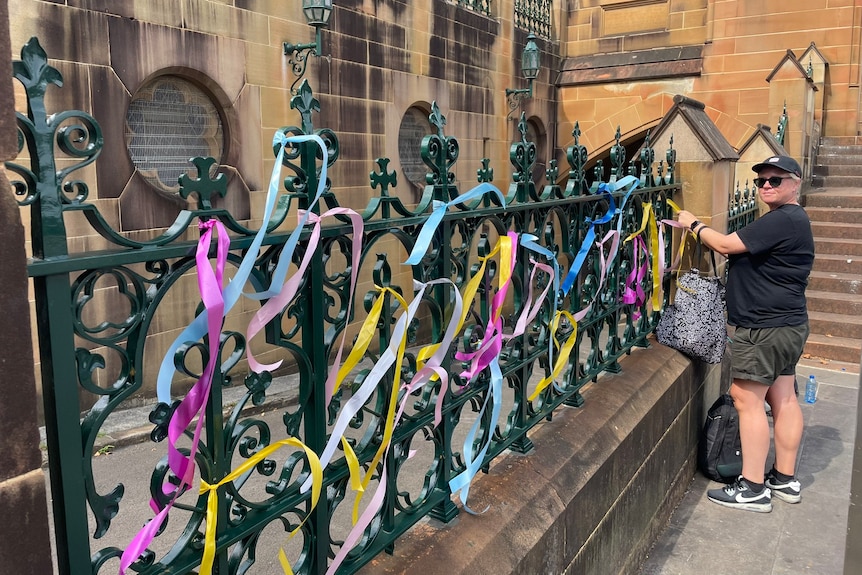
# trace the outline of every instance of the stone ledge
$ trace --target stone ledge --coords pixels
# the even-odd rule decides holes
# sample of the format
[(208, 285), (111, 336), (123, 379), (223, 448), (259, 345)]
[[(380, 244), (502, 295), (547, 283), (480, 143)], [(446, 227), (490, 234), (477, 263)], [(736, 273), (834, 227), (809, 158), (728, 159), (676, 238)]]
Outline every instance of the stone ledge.
[(670, 78), (700, 76), (703, 67), (702, 46), (684, 46), (650, 50), (581, 56), (565, 59), (556, 81), (557, 87), (603, 83), (624, 82)]
[(4, 537), (0, 538), (0, 572), (21, 575), (45, 575), (53, 572), (52, 559), (50, 551), (47, 501), (44, 475), (40, 468), (5, 481), (0, 482), (0, 517), (3, 517), (3, 529)]
[(478, 477), (470, 491), (470, 507), (489, 510), (475, 517), (462, 511), (452, 524), (439, 528), (424, 520), (396, 542), (393, 556), (380, 554), (359, 572), (365, 575), (421, 572), (425, 575), (536, 573), (549, 574), (571, 573), (614, 574), (636, 571), (695, 471), (694, 458), (705, 405), (719, 387), (705, 382), (721, 377), (721, 366), (699, 366), (666, 347), (654, 344), (648, 352), (637, 350), (623, 360), (623, 373), (604, 376), (582, 391), (587, 403), (583, 409), (562, 409), (551, 420), (536, 427), (530, 436), (537, 449), (525, 456), (510, 455), (493, 466), (488, 475)]

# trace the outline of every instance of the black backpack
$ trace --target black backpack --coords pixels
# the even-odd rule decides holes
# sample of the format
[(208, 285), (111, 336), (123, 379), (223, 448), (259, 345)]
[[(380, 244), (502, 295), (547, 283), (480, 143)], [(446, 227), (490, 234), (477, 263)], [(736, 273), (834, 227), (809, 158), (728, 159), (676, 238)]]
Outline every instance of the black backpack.
[(742, 472), (742, 461), (738, 414), (734, 406), (732, 397), (728, 394), (722, 394), (710, 408), (704, 425), (699, 447), (698, 461), (701, 471), (710, 479), (725, 483), (732, 483)]

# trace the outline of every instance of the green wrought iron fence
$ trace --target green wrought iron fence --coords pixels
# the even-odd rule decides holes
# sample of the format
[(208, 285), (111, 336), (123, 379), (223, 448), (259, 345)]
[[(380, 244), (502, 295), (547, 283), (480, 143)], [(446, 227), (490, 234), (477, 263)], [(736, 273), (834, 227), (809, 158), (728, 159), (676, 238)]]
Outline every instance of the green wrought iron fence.
[(756, 188), (750, 188), (747, 180), (744, 187), (740, 189), (738, 181), (733, 195), (729, 198), (728, 215), (728, 233), (736, 232), (755, 220), (758, 216), (759, 210), (757, 202), (757, 193)]
[[(340, 208), (325, 172), (340, 155), (337, 133), (312, 123), (319, 105), (306, 81), (291, 101), (301, 124), (283, 128), (278, 198), (259, 247), (257, 233), (211, 202), (226, 190), (221, 176), (209, 177), (213, 159), (194, 159), (199, 176), (181, 178), (183, 197), (196, 196), (198, 209), (181, 211), (174, 225), (159, 236), (144, 240), (112, 229), (74, 172), (96, 160), (104, 143), (98, 123), (84, 111), (47, 112), (43, 98), (48, 87), (63, 82), (35, 38), (26, 45), (12, 73), (26, 88), (28, 112), (18, 115), (19, 155), (30, 164), (7, 163), (19, 203), (30, 210), (33, 256), (28, 268), (35, 290), (52, 501), (60, 574), (115, 573), (133, 533), (115, 533), (115, 518), (130, 513), (140, 523), (173, 504), (170, 515), (132, 560), (130, 571), (147, 574), (208, 572), (242, 574), (261, 561), (274, 538), (276, 553), (289, 531), (297, 531), (284, 554), (295, 573), (354, 572), (426, 515), (448, 522), (458, 513), (450, 482), (473, 468), (484, 469), (505, 450), (530, 451), (529, 430), (562, 404), (582, 406), (581, 388), (604, 373), (620, 371), (619, 359), (636, 347), (646, 347), (659, 313), (649, 300), (654, 288), (654, 253), (647, 254), (626, 238), (651, 219), (670, 216), (665, 200), (678, 191), (672, 148), (657, 165), (648, 139), (638, 158), (628, 162), (619, 141), (612, 150), (607, 187), (601, 163), (588, 175), (587, 152), (574, 128), (566, 186), (557, 185), (558, 168), (553, 160), (541, 190), (532, 179), (537, 147), (527, 139), (525, 118), (509, 155), (515, 172), (502, 197), (488, 193), (462, 203), (453, 172), (459, 153), (458, 140), (445, 132), (446, 119), (435, 104), (429, 118), (434, 130), (421, 141), (428, 182), (418, 206), (408, 208), (394, 192), (398, 178), (380, 158), (369, 182), (380, 193), (361, 211), (362, 234), (346, 211), (319, 229), (319, 245), (314, 251), (314, 217), (290, 232), (279, 231), (288, 214)], [(248, 257), (253, 263), (244, 290), (257, 292), (272, 284), (281, 260), (310, 261), (290, 301), (266, 325), (266, 343), (294, 365), (297, 402), (283, 409), (277, 424), (243, 410), (247, 404), (265, 405), (273, 374), (247, 372), (239, 361), (250, 344), (241, 328), (216, 323), (216, 341), (197, 335), (166, 356), (169, 367), (193, 380), (216, 358), (198, 442), (192, 424), (173, 440), (169, 429), (190, 396), (171, 389), (171, 401), (152, 400), (153, 450), (164, 454), (137, 486), (118, 484), (112, 475), (94, 472), (95, 443), (105, 421), (130, 403), (161, 358), (145, 344), (158, 327), (157, 312), (171, 292), (196, 273), (196, 221), (204, 239), (218, 222), (229, 230), (228, 269), (239, 270)], [(379, 318), (370, 324), (372, 344), (336, 391), (326, 386), (334, 354), (349, 324), (364, 322), (382, 300)], [(494, 310), (503, 311), (498, 323), (508, 335), (533, 299), (535, 313), (515, 337), (498, 339), (497, 363), (470, 379), (461, 375), (470, 362), (456, 355), (478, 349)], [(458, 336), (443, 348), (437, 374), (415, 387), (406, 387), (433, 358), (428, 350), (446, 340), (460, 294), (474, 277), (479, 280)], [(71, 252), (64, 218), (80, 212), (93, 229), (116, 247), (98, 252)], [(490, 256), (509, 231), (519, 238), (510, 294), (500, 308), (494, 300), (505, 265)], [(312, 474), (314, 457), (286, 441), (294, 438), (320, 457), (346, 414), (348, 434), (317, 480)], [(361, 530), (348, 536), (334, 528), (337, 519), (352, 516), (351, 477), (364, 475), (367, 495), (359, 506)], [(447, 204), (428, 248), (411, 267), (402, 264), (432, 220), (428, 213)], [(551, 283), (554, 260), (564, 278), (581, 252), (585, 258), (570, 290), (552, 288), (544, 298), (534, 296)], [(412, 281), (429, 284), (419, 302), (422, 312), (405, 326), (397, 300), (417, 293)], [(194, 460), (197, 476), (181, 479), (167, 453), (172, 440), (179, 454)], [(352, 295), (351, 280), (367, 269), (377, 287)], [(386, 355), (400, 330), (408, 340), (398, 362)], [(240, 400), (229, 406), (222, 393), (242, 380), (246, 388)], [(363, 385), (381, 364), (387, 367), (369, 396), (362, 397)], [(487, 159), (477, 171), (479, 184), (488, 187), (494, 176)], [(410, 466), (418, 467), (421, 481), (411, 487), (400, 481)], [(219, 255), (204, 245), (199, 277)], [(630, 193), (612, 186), (630, 175), (640, 184)], [(199, 317), (209, 318), (216, 308), (190, 300)], [(537, 380), (552, 374), (562, 364), (552, 384), (537, 393)], [(87, 305), (105, 293), (113, 303), (92, 310)], [(97, 399), (81, 414), (78, 401), (84, 392)], [(154, 510), (125, 494), (147, 492)], [(301, 488), (307, 480), (321, 488), (321, 500), (314, 506), (314, 491)], [(597, 244), (610, 236), (621, 240), (616, 251)], [(627, 287), (645, 297), (621, 298)], [(540, 249), (526, 250), (531, 233)], [(397, 404), (398, 425), (387, 426)], [(312, 198), (323, 182), (319, 204)], [(503, 382), (495, 390), (495, 368)]]
[(789, 119), (786, 110), (786, 101), (783, 107), (782, 113), (779, 118), (775, 136), (776, 140), (780, 145), (784, 146), (786, 138), (787, 127)]
[[(749, 183), (747, 180), (741, 189), (738, 181), (734, 193), (729, 197), (727, 233), (733, 233), (741, 229), (755, 220), (759, 215), (759, 207), (757, 201), (757, 188), (749, 187)], [(729, 266), (724, 265), (723, 274), (726, 281), (729, 270)]]

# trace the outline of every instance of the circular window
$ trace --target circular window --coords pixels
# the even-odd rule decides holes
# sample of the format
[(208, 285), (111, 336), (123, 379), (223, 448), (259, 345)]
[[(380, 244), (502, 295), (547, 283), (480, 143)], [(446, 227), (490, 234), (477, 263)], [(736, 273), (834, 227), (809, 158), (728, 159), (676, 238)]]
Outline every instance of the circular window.
[(146, 181), (158, 189), (170, 192), (178, 192), (178, 178), (184, 174), (198, 175), (189, 159), (196, 157), (212, 157), (221, 162), (224, 149), (224, 139), (221, 117), (214, 103), (200, 88), (188, 81), (174, 76), (162, 76), (145, 85), (134, 97), (129, 107), (126, 124), (126, 142), (132, 161)]
[(407, 180), (420, 188), (426, 186), (425, 177), (428, 170), (421, 157), (421, 144), (424, 137), (432, 132), (431, 125), (427, 118), (427, 113), (416, 107), (410, 107), (403, 117), (399, 128), (398, 143), (399, 156), (403, 173)]

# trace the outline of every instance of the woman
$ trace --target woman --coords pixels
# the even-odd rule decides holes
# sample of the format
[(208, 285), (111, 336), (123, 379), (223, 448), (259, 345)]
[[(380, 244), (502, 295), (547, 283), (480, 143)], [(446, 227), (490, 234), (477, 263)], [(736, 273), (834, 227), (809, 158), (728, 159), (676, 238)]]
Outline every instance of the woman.
[[(802, 413), (795, 392), (795, 370), (809, 332), (805, 292), (814, 257), (814, 243), (808, 216), (798, 202), (801, 174), (799, 164), (788, 156), (773, 156), (752, 167), (758, 176), (754, 180), (761, 198), (770, 211), (744, 228), (731, 234), (724, 234), (701, 223), (688, 211), (680, 211), (678, 221), (695, 232), (702, 243), (713, 250), (728, 256), (727, 307), (729, 324), (736, 327), (731, 344), (733, 380), (730, 391), (739, 415), (743, 465), (742, 474), (732, 485), (708, 491), (708, 499), (721, 505), (758, 512), (772, 511), (771, 495), (791, 503), (799, 503), (801, 486), (795, 477), (795, 466), (803, 429)], [(768, 473), (764, 473), (770, 445), (770, 431), (763, 400), (771, 406), (774, 425), (775, 463)]]

